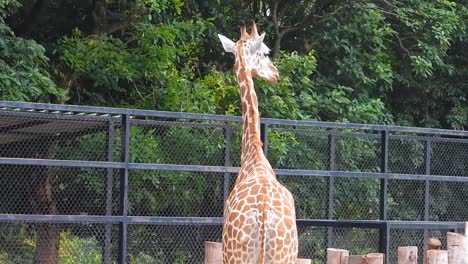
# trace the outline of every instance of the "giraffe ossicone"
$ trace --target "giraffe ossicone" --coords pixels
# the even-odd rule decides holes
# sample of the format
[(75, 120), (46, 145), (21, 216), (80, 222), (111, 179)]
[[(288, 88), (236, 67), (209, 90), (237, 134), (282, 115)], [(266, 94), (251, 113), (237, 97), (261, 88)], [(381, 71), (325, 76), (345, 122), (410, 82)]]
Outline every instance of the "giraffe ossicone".
[(223, 242), (223, 263), (262, 264), (292, 264), (296, 262), (298, 247), (298, 239), (293, 195), (277, 181), (276, 176), (270, 164), (264, 154), (260, 137), (260, 121), (257, 96), (255, 92), (253, 78), (257, 77), (264, 78), (271, 84), (275, 83), (279, 78), (278, 70), (268, 57), (269, 49), (263, 42), (266, 33), (259, 35), (255, 23), (251, 22), (251, 34), (248, 34), (244, 23), (240, 27), (241, 38), (235, 43), (222, 35), (218, 35), (225, 51), (233, 53), (235, 57), (235, 68), (240, 91), (242, 110), (242, 119), (241, 166), (239, 174), (224, 207), (222, 242)]

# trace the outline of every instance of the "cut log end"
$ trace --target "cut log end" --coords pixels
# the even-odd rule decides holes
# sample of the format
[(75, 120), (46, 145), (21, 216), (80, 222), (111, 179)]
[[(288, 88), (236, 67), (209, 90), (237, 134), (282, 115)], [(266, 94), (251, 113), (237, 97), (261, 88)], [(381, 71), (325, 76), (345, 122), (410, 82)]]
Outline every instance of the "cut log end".
[(364, 256), (360, 255), (352, 255), (348, 257), (345, 257), (345, 263), (348, 264), (362, 264), (363, 262), (363, 260)]
[(418, 247), (414, 246), (408, 246), (404, 247), (399, 247), (398, 250), (398, 264), (417, 264), (418, 254)]
[(223, 263), (222, 248), (222, 243), (215, 242), (205, 241), (205, 259), (204, 263), (207, 264), (219, 264)]
[(431, 250), (436, 249), (440, 249), (441, 247), (441, 242), (438, 238), (434, 237), (430, 237), (428, 240), (428, 249)]
[(311, 259), (307, 259), (299, 258), (296, 260), (296, 264), (310, 264), (312, 263)]
[(466, 231), (464, 233), (467, 238), (468, 236), (468, 222), (465, 222), (465, 227), (464, 225), (465, 229), (464, 231)]
[(348, 257), (349, 255), (349, 251), (347, 250), (331, 248), (328, 248), (327, 251), (327, 264), (345, 264), (345, 257)]
[(365, 261), (362, 263), (373, 264), (384, 264), (385, 254), (381, 253), (369, 253), (371, 254), (367, 254), (364, 258)]
[(456, 233), (448, 232), (447, 233), (447, 243), (448, 261), (449, 263), (464, 264), (468, 264), (468, 238), (464, 235)]
[(432, 249), (434, 250), (428, 250), (427, 253), (426, 260), (426, 264), (448, 264), (448, 254), (446, 250), (438, 250)]

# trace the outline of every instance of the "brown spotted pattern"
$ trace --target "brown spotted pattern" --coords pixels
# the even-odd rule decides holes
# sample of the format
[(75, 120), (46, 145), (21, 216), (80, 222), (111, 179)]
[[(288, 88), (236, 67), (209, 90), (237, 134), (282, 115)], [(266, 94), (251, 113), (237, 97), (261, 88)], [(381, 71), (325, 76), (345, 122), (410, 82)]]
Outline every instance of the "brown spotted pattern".
[(254, 22), (251, 27), (251, 35), (247, 34), (245, 26), (241, 26), (241, 37), (235, 46), (235, 68), (240, 88), (242, 107), (243, 126), (241, 160), (241, 168), (234, 187), (227, 200), (224, 209), (223, 238), (223, 257), (224, 263), (252, 264), (289, 263), (295, 263), (297, 257), (298, 243), (293, 195), (277, 181), (276, 176), (270, 164), (263, 153), (260, 137), (260, 127), (257, 97), (254, 88), (253, 77), (261, 77), (266, 79), (270, 84), (275, 83), (279, 76), (276, 68), (267, 56), (268, 49), (263, 43), (259, 49), (252, 50), (253, 41), (259, 37)]

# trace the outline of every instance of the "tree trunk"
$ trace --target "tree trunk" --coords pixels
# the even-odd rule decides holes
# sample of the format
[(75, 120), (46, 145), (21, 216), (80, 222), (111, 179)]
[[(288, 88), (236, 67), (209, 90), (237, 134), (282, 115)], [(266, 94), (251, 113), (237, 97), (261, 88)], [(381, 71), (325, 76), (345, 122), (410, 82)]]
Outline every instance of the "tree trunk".
[(385, 255), (381, 253), (370, 253), (365, 256), (364, 259), (363, 263), (368, 264), (384, 264), (384, 257)]
[(442, 250), (432, 249), (433, 250), (428, 250), (427, 253), (426, 264), (448, 264), (448, 255), (446, 250)]
[(346, 264), (345, 259), (345, 257), (349, 257), (349, 251), (341, 249), (328, 248), (327, 251), (327, 264)]
[(362, 264), (363, 262), (363, 260), (364, 256), (360, 255), (352, 255), (348, 257), (345, 257), (345, 263), (348, 264)]
[[(54, 178), (46, 167), (34, 167), (31, 174), (32, 180), (31, 188), (36, 188), (36, 195), (32, 197), (32, 206), (35, 214), (58, 215), (59, 213), (57, 201), (53, 193)], [(60, 225), (45, 223), (37, 225), (37, 235), (36, 246), (34, 254), (34, 264), (57, 264), (58, 262), (60, 237)], [(55, 145), (59, 144), (59, 139), (54, 137), (55, 138), (47, 138), (50, 140), (44, 140), (44, 144), (38, 144), (35, 152), (32, 158), (38, 158), (43, 159), (48, 158), (49, 152)]]
[[(60, 227), (56, 224), (38, 224), (38, 237), (36, 242), (36, 246), (34, 260), (34, 264), (57, 264), (58, 262), (60, 235)], [(58, 215), (58, 211), (56, 199), (53, 196), (52, 189), (53, 191), (53, 181), (51, 175), (47, 174), (47, 170), (45, 170), (46, 176), (44, 181), (38, 183), (38, 198), (40, 211), (37, 213), (43, 213), (51, 215)]]
[(223, 263), (222, 244), (223, 243), (205, 241), (205, 258), (204, 263), (207, 264), (221, 264)]
[(54, 224), (44, 224), (37, 229), (39, 229), (38, 234), (38, 238), (36, 243), (36, 247), (34, 259), (34, 264), (54, 264), (58, 263), (59, 250), (60, 234), (60, 229), (58, 225)]
[(409, 246), (405, 247), (399, 247), (398, 250), (398, 264), (417, 264), (418, 251), (418, 247), (414, 246)]
[(447, 234), (447, 244), (448, 258), (448, 262), (451, 264), (468, 264), (468, 237), (460, 234), (449, 232)]

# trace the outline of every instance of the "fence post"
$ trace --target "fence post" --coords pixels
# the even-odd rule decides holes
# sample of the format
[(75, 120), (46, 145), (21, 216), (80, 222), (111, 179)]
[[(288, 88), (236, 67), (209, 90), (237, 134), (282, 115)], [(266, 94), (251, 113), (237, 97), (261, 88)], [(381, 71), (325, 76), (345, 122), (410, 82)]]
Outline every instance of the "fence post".
[(260, 136), (261, 134), (261, 140), (263, 144), (263, 150), (265, 157), (267, 157), (268, 151), (268, 131), (269, 127), (268, 123), (265, 122), (265, 120), (261, 120), (261, 124), (260, 127), (261, 131)]
[(387, 219), (387, 212), (388, 206), (387, 202), (388, 188), (388, 176), (389, 168), (388, 170), (389, 150), (389, 131), (385, 130), (381, 130), (381, 173), (383, 173), (384, 177), (380, 182), (380, 220), (384, 222), (384, 223), (380, 229), (379, 236), (379, 246), (380, 252), (385, 254), (385, 262), (388, 263), (389, 259), (389, 255), (388, 257), (390, 239), (389, 232), (389, 227), (386, 223)]
[(129, 171), (128, 167), (129, 163), (129, 152), (130, 130), (130, 119), (128, 115), (124, 114), (122, 117), (122, 129), (121, 152), (121, 161), (126, 166), (121, 170), (120, 179), (120, 208), (119, 212), (120, 216), (123, 216), (123, 220), (119, 224), (119, 241), (118, 264), (126, 264), (127, 250), (127, 236), (128, 226), (126, 218), (128, 211), (128, 177)]
[[(106, 216), (112, 216), (112, 211), (113, 177), (113, 169), (107, 169), (106, 190)], [(110, 162), (114, 161), (115, 136), (115, 125), (114, 121), (110, 118), (107, 139), (107, 160)], [(105, 225), (104, 257), (104, 264), (111, 264), (112, 232), (112, 224), (110, 223)]]
[[(331, 220), (334, 219), (334, 181), (334, 177), (327, 177), (328, 202), (327, 207), (327, 219)], [(336, 134), (332, 131), (329, 135), (329, 167), (330, 171), (336, 170)], [(333, 227), (327, 227), (327, 231), (326, 244), (327, 248), (332, 247), (333, 235)]]
[[(424, 208), (424, 221), (429, 221), (430, 201), (430, 182), (429, 180), (425, 180), (425, 187)], [(426, 176), (431, 174), (431, 170), (432, 148), (432, 143), (429, 139), (426, 142), (426, 157), (425, 172)], [(428, 241), (429, 237), (429, 233), (428, 229), (424, 229), (423, 236), (423, 241)], [(428, 250), (427, 243), (423, 243), (423, 252), (426, 252)], [(423, 258), (423, 263), (426, 263), (426, 258)]]
[[(232, 164), (231, 158), (232, 138), (232, 131), (228, 124), (224, 129), (225, 145), (225, 149), (224, 166), (228, 167), (233, 165)], [(224, 186), (223, 184), (224, 196), (223, 205), (224, 205), (226, 201), (229, 194), (230, 182), (230, 173), (226, 172), (225, 174), (224, 172)]]

